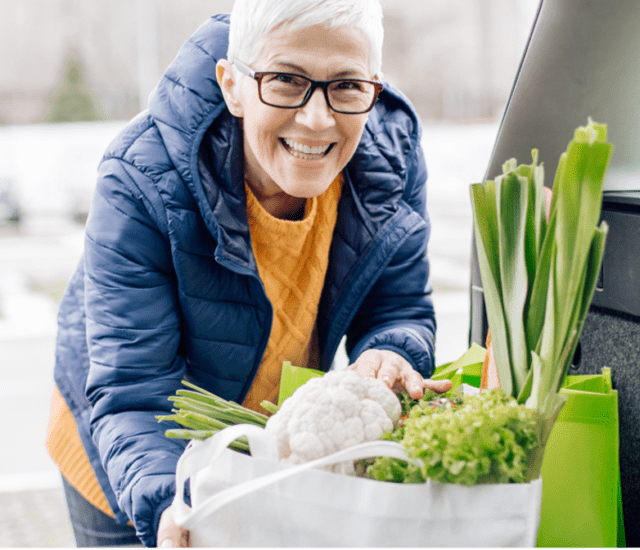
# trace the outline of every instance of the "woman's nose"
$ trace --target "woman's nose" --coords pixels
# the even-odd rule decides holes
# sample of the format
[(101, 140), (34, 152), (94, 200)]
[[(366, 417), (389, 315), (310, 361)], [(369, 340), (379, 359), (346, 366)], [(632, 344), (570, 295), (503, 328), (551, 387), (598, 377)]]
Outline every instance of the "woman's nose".
[(312, 94), (307, 103), (296, 112), (296, 121), (314, 130), (322, 130), (335, 124), (334, 113), (329, 106), (322, 90), (318, 87)]

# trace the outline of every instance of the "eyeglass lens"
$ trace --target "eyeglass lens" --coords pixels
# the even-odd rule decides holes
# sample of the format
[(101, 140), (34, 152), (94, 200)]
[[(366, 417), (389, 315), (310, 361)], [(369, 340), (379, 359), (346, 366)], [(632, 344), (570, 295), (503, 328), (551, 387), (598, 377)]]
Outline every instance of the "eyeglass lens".
[[(262, 100), (272, 105), (282, 107), (297, 107), (304, 103), (312, 81), (298, 75), (278, 73), (263, 73), (260, 83)], [(375, 97), (375, 86), (371, 82), (352, 80), (339, 80), (331, 83), (327, 88), (327, 93), (331, 108), (345, 112), (362, 112), (370, 109)]]

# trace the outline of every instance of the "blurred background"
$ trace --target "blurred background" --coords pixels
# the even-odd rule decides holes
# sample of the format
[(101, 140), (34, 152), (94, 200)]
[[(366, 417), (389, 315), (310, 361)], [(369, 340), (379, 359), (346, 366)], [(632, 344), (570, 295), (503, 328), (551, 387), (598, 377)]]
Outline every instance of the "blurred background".
[[(231, 11), (231, 0), (0, 0), (0, 412), (6, 431), (0, 465), (0, 547), (73, 546), (58, 474), (45, 449), (54, 357), (57, 304), (82, 253), (84, 226), (93, 190), (97, 165), (106, 146), (133, 116), (145, 108), (150, 93), (184, 41), (212, 14)], [(509, 93), (538, 8), (539, 0), (383, 0), (385, 23), (383, 70), (386, 79), (410, 97), (423, 121), (423, 140), (429, 173), (428, 197), (433, 229), (429, 249), (439, 328), (436, 363), (440, 364), (456, 359), (468, 348), (471, 235), (472, 229), (468, 185), (483, 180)]]

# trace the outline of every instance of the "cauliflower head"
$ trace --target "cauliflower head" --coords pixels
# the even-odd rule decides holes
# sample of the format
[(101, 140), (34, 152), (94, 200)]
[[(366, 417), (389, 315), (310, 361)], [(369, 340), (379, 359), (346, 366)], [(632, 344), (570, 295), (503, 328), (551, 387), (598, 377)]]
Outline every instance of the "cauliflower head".
[(316, 459), (363, 442), (379, 439), (384, 433), (393, 429), (401, 414), (401, 405), (396, 395), (380, 380), (362, 377), (353, 371), (331, 371), (322, 377), (312, 379), (296, 390), (292, 396), (285, 400), (279, 410), (267, 421), (265, 430), (277, 443), (280, 459), (288, 463), (296, 464)]

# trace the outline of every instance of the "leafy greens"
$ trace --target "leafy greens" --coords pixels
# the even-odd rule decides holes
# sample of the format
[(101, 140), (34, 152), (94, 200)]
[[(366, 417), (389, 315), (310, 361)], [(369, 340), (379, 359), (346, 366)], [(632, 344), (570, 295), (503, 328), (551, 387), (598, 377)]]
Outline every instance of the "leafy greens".
[(443, 482), (463, 484), (523, 482), (527, 480), (530, 451), (536, 446), (536, 414), (500, 389), (481, 391), (475, 396), (453, 395), (451, 399), (440, 397), (422, 399), (413, 405), (401, 426), (386, 434), (383, 438), (402, 442), (409, 458), (418, 459), (421, 465), (387, 457), (376, 458), (366, 471), (366, 475), (376, 480), (409, 483), (424, 483), (428, 478)]

